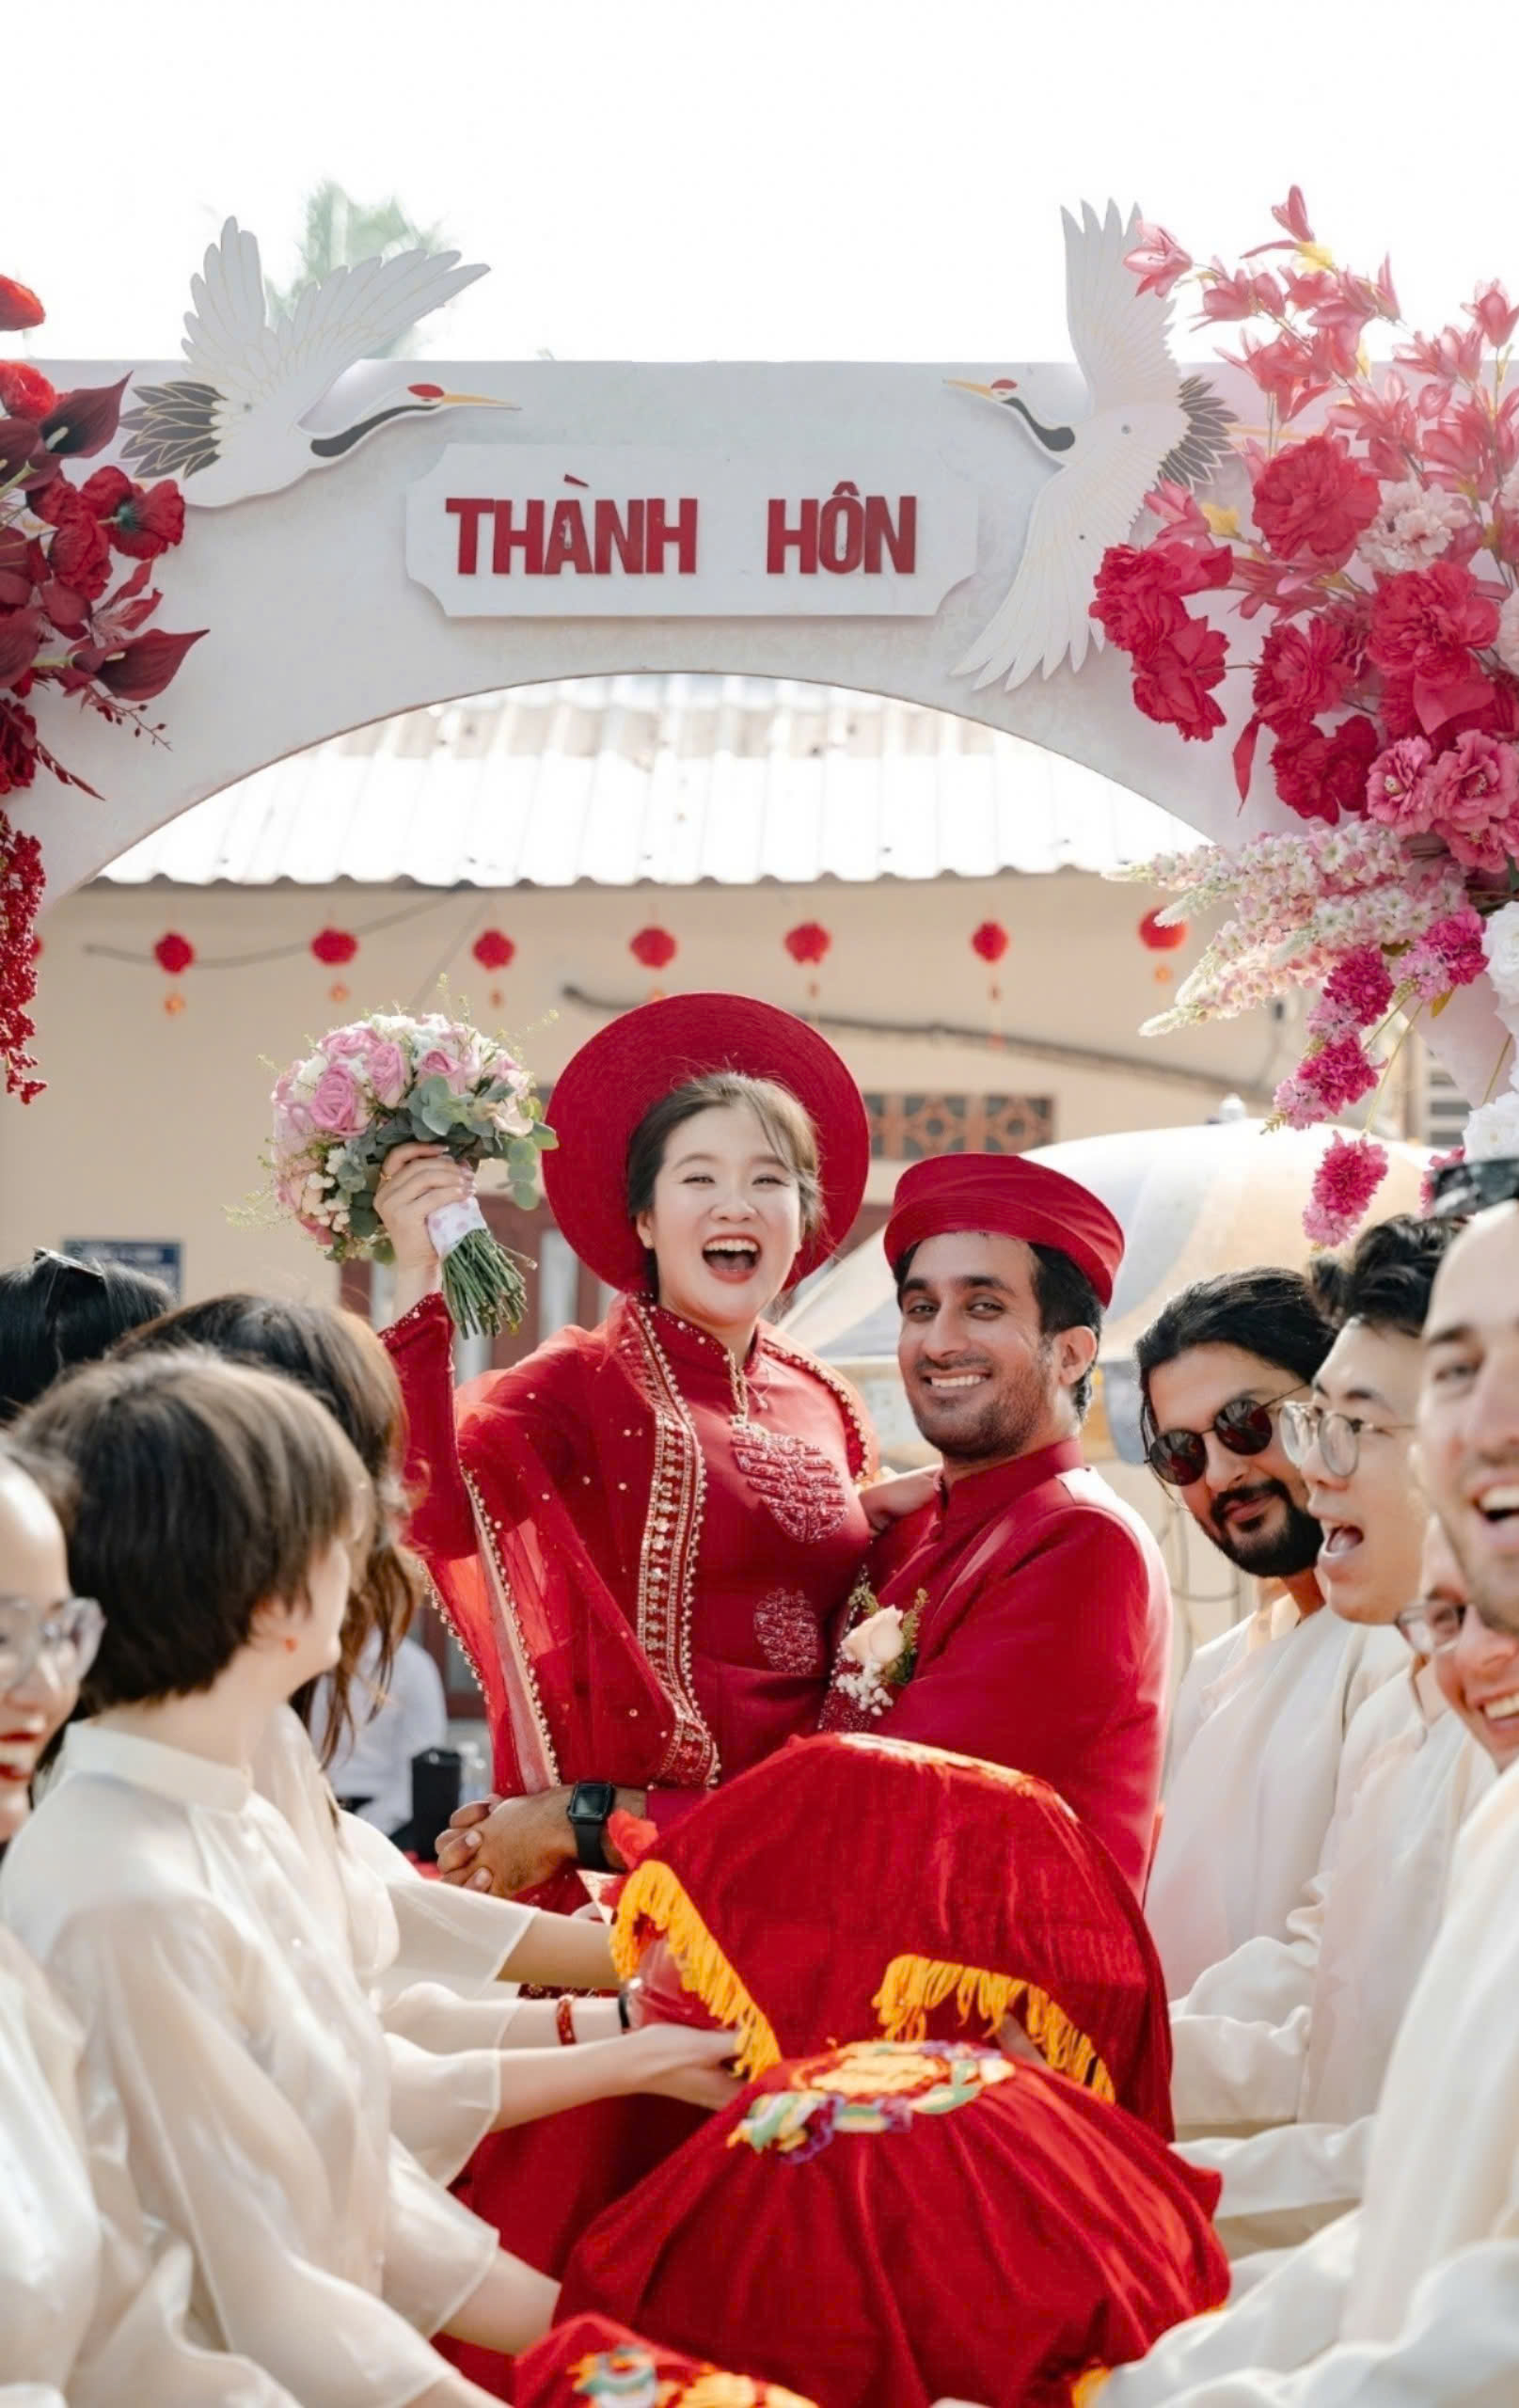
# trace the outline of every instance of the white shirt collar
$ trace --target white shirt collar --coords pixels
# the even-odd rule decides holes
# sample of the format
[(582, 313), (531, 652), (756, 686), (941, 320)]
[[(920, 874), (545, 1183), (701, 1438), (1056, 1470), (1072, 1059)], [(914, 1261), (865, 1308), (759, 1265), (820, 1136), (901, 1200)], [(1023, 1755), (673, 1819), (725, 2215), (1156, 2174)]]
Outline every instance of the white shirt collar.
[(62, 1774), (87, 1773), (119, 1779), (179, 1801), (240, 1814), (251, 1795), (251, 1778), (247, 1770), (89, 1721), (70, 1726), (66, 1735), (60, 1767)]

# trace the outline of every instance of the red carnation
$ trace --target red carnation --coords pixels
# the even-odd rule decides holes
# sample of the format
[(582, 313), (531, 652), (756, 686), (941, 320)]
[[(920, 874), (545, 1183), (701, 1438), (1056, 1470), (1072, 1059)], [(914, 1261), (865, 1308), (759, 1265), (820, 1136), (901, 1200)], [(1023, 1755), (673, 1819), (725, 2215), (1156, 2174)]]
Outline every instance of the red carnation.
[(1370, 657), (1381, 670), (1443, 682), (1471, 671), (1470, 650), (1493, 642), (1498, 625), (1498, 604), (1481, 593), (1468, 566), (1438, 560), (1425, 569), (1401, 572), (1382, 582), (1373, 601), (1368, 647)]
[(1371, 762), (1382, 748), (1376, 723), (1363, 714), (1354, 714), (1328, 735), (1312, 722), (1278, 733), (1272, 756), (1272, 770), (1280, 800), (1302, 817), (1336, 824), (1341, 816), (1363, 816), (1366, 807), (1366, 785)]
[(17, 791), (31, 785), (35, 778), (37, 764), (37, 734), (35, 719), (19, 703), (0, 698), (0, 795)]
[(1226, 547), (1163, 541), (1142, 547), (1116, 546), (1105, 551), (1096, 580), (1090, 612), (1118, 647), (1142, 659), (1159, 643), (1177, 633), (1187, 620), (1182, 599), (1192, 594), (1226, 585), (1233, 567), (1232, 553)]
[(203, 628), (182, 636), (155, 630), (132, 642), (102, 662), (94, 673), (99, 684), (119, 700), (138, 703), (156, 698), (172, 680), (190, 647), (208, 631)]
[(163, 480), (150, 488), (136, 483), (112, 466), (95, 471), (79, 489), (81, 502), (109, 528), (116, 549), (125, 555), (140, 559), (153, 559), (182, 541), (185, 513), (182, 495), (173, 480)]
[(40, 421), (55, 404), (58, 396), (48, 379), (28, 363), (17, 361), (0, 361), (0, 414)]
[(1288, 562), (1305, 557), (1321, 565), (1340, 566), (1350, 556), (1380, 507), (1380, 484), (1338, 436), (1316, 436), (1284, 449), (1270, 463), (1254, 485), (1254, 517), (1264, 540), (1277, 559)]
[(1137, 666), (1132, 689), (1137, 706), (1151, 719), (1177, 726), (1185, 740), (1207, 739), (1225, 722), (1225, 714), (1208, 690), (1221, 682), (1226, 671), (1226, 642), (1223, 634), (1189, 617), (1181, 627), (1154, 648)]
[(36, 294), (18, 281), (0, 275), (0, 332), (9, 333), (28, 330), (42, 323), (45, 313)]
[(1338, 812), (1348, 816), (1365, 816), (1367, 782), (1371, 763), (1381, 749), (1381, 738), (1375, 722), (1365, 714), (1353, 714), (1337, 727), (1328, 739), (1323, 766), (1324, 792)]
[(1350, 629), (1338, 620), (1314, 615), (1304, 626), (1281, 621), (1269, 632), (1255, 673), (1253, 693), (1256, 711), (1272, 728), (1280, 729), (1304, 723), (1340, 703), (1353, 679), (1355, 669), (1354, 644)]
[(47, 547), (47, 562), (52, 578), (84, 601), (93, 601), (103, 594), (110, 578), (111, 558), (108, 539), (98, 521), (83, 507), (76, 507), (58, 523)]

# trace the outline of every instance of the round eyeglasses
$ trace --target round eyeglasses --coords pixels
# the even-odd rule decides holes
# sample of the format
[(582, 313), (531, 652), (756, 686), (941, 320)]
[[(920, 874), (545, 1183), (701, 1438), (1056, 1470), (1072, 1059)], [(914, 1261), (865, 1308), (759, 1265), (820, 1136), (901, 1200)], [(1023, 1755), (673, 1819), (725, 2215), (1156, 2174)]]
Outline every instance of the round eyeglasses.
[(1415, 1653), (1427, 1657), (1445, 1652), (1454, 1645), (1461, 1634), (1468, 1609), (1466, 1603), (1450, 1600), (1428, 1600), (1420, 1598), (1395, 1616), (1397, 1627)]
[(1413, 1430), (1413, 1422), (1376, 1423), (1337, 1411), (1327, 1411), (1314, 1404), (1293, 1403), (1284, 1407), (1281, 1418), (1283, 1450), (1293, 1465), (1300, 1468), (1316, 1444), (1324, 1469), (1334, 1478), (1349, 1479), (1359, 1465), (1361, 1437), (1389, 1435)]
[(26, 1598), (0, 1596), (0, 1697), (19, 1689), (40, 1663), (44, 1663), (60, 1684), (81, 1681), (97, 1653), (104, 1626), (104, 1615), (95, 1600), (71, 1596), (40, 1613)]
[[(1245, 1394), (1228, 1400), (1207, 1425), (1226, 1451), (1243, 1458), (1260, 1454), (1272, 1445), (1276, 1414), (1286, 1411), (1285, 1398), (1296, 1392), (1289, 1389), (1283, 1396), (1263, 1402)], [(1147, 1440), (1146, 1457), (1156, 1476), (1169, 1486), (1187, 1487), (1202, 1478), (1207, 1466), (1206, 1434), (1179, 1428), (1157, 1433)]]

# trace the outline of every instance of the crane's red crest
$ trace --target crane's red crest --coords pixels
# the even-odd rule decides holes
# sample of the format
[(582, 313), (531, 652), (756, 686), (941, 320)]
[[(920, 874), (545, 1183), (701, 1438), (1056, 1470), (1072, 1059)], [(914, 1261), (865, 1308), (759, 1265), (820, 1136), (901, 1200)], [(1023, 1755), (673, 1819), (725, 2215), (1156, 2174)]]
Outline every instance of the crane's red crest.
[(989, 389), (994, 392), (1012, 391), (1017, 389), (1017, 380), (1006, 377), (992, 380)]
[(432, 400), (442, 399), (445, 390), (443, 387), (429, 383), (419, 383), (408, 386), (408, 391), (420, 398)]

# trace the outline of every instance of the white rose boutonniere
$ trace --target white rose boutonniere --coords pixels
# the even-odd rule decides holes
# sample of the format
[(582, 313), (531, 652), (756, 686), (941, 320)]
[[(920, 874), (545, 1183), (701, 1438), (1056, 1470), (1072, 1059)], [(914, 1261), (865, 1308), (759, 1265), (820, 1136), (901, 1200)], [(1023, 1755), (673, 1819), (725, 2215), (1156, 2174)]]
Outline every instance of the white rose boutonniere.
[(927, 1592), (920, 1590), (910, 1608), (878, 1607), (849, 1629), (840, 1643), (840, 1663), (833, 1685), (865, 1712), (874, 1716), (884, 1713), (911, 1677), (916, 1665), (917, 1639)]

